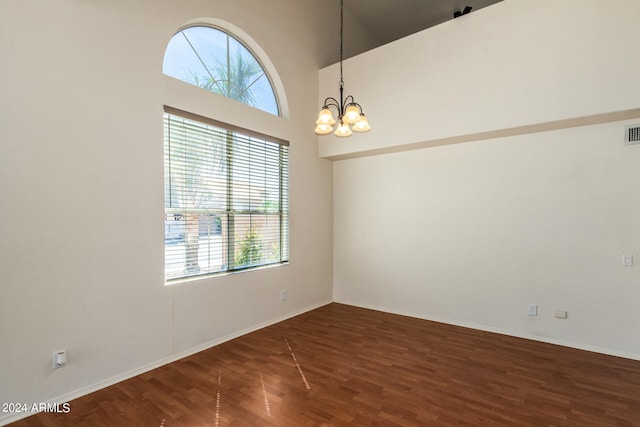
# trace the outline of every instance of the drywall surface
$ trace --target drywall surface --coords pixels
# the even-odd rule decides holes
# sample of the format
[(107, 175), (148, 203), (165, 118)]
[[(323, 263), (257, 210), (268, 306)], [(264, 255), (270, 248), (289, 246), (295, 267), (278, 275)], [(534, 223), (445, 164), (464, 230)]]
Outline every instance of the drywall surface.
[[(332, 164), (318, 158), (316, 140), (306, 119), (316, 115), (321, 23), (316, 22), (313, 6), (292, 0), (279, 0), (266, 3), (246, 1), (29, 1), (8, 0), (0, 3), (0, 235), (0, 337), (3, 360), (0, 369), (0, 402), (34, 403), (63, 401), (261, 326), (329, 302), (332, 297)], [(290, 140), (290, 263), (285, 266), (164, 286), (163, 106), (167, 104)], [(163, 51), (173, 34), (186, 23), (211, 21), (238, 30), (255, 52), (263, 55), (281, 83), (279, 94), (289, 109), (282, 119), (169, 79), (162, 74)], [(68, 349), (69, 365), (54, 371), (51, 367), (52, 351)], [(0, 425), (25, 413), (0, 414)], [(280, 290), (287, 290), (287, 301), (280, 302)]]
[[(629, 0), (600, 1), (506, 0), (349, 59), (344, 64), (345, 94), (353, 95), (363, 107), (373, 131), (343, 139), (331, 135), (320, 137), (320, 156), (331, 159), (341, 159), (528, 132), (532, 130), (559, 128), (557, 121), (571, 121), (581, 117), (594, 124), (614, 113), (619, 118), (629, 117), (623, 113), (633, 110), (635, 117), (639, 116), (640, 85), (634, 84), (640, 72), (640, 58), (634, 54), (640, 34), (636, 21), (640, 13), (640, 2)], [(338, 95), (338, 66), (334, 65), (320, 70), (319, 99)]]

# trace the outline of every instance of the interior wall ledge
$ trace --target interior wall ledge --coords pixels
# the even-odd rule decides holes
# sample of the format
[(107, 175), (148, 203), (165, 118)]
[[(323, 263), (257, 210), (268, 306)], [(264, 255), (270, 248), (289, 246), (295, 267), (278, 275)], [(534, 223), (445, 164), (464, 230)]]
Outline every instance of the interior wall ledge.
[[(480, 141), (543, 132), (615, 122), (640, 118), (640, 108), (631, 109), (590, 115), (541, 123), (531, 124), (501, 129), (440, 138), (395, 145), (334, 154), (323, 155), (321, 150), (320, 158), (335, 161), (365, 157), (402, 152), (439, 146)], [(319, 144), (323, 144), (323, 140), (318, 138)], [(373, 133), (369, 133), (367, 137), (373, 137)]]

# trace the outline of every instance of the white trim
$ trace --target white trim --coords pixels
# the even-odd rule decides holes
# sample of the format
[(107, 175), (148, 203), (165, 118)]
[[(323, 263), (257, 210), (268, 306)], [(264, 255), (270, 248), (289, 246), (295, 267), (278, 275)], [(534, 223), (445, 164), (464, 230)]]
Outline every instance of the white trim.
[(512, 330), (507, 330), (474, 323), (458, 321), (453, 319), (437, 316), (430, 316), (420, 313), (416, 313), (397, 310), (370, 305), (351, 302), (347, 300), (334, 300), (336, 303), (393, 314), (421, 319), (456, 326), (488, 332), (520, 338), (582, 350), (634, 360), (640, 361), (640, 353), (635, 353), (622, 351), (570, 341), (535, 335)]
[[(171, 363), (197, 353), (214, 347), (223, 343), (264, 328), (324, 306), (333, 302), (331, 299), (323, 302), (301, 309), (233, 333), (186, 350), (174, 355), (159, 360), (110, 378), (98, 382), (51, 399), (46, 402), (51, 404), (69, 402), (78, 398), (121, 382)], [(30, 412), (4, 415), (0, 415), (0, 426), (4, 426), (11, 423), (35, 414)]]

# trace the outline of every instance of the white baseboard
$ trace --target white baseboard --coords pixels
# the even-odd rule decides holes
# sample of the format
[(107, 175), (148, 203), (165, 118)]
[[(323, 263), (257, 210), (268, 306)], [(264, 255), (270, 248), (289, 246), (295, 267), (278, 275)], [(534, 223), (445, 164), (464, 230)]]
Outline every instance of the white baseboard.
[[(239, 337), (313, 310), (331, 303), (332, 299), (301, 309), (250, 327), (211, 341), (159, 360), (121, 374), (87, 386), (48, 400), (46, 404), (65, 403), (139, 375), (197, 353), (203, 351)], [(4, 426), (11, 423), (35, 414), (36, 413), (22, 412), (11, 414), (0, 414), (0, 426)]]
[(595, 346), (581, 343), (530, 334), (518, 331), (502, 329), (480, 324), (458, 321), (453, 319), (436, 316), (430, 316), (420, 313), (416, 313), (399, 310), (394, 310), (387, 308), (378, 306), (356, 303), (345, 300), (335, 300), (334, 302), (342, 304), (394, 314), (426, 320), (478, 330), (537, 341), (582, 350), (634, 360), (640, 361), (640, 354)]

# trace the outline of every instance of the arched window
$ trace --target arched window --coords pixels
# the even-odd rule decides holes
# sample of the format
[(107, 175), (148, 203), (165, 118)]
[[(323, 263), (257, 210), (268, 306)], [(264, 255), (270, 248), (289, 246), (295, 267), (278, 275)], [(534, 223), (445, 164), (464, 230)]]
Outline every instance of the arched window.
[(279, 112), (278, 102), (269, 77), (260, 63), (246, 46), (227, 32), (208, 26), (190, 26), (175, 34), (170, 41), (165, 52), (163, 67), (163, 73), (167, 75), (204, 89), (227, 97), (277, 116)]

